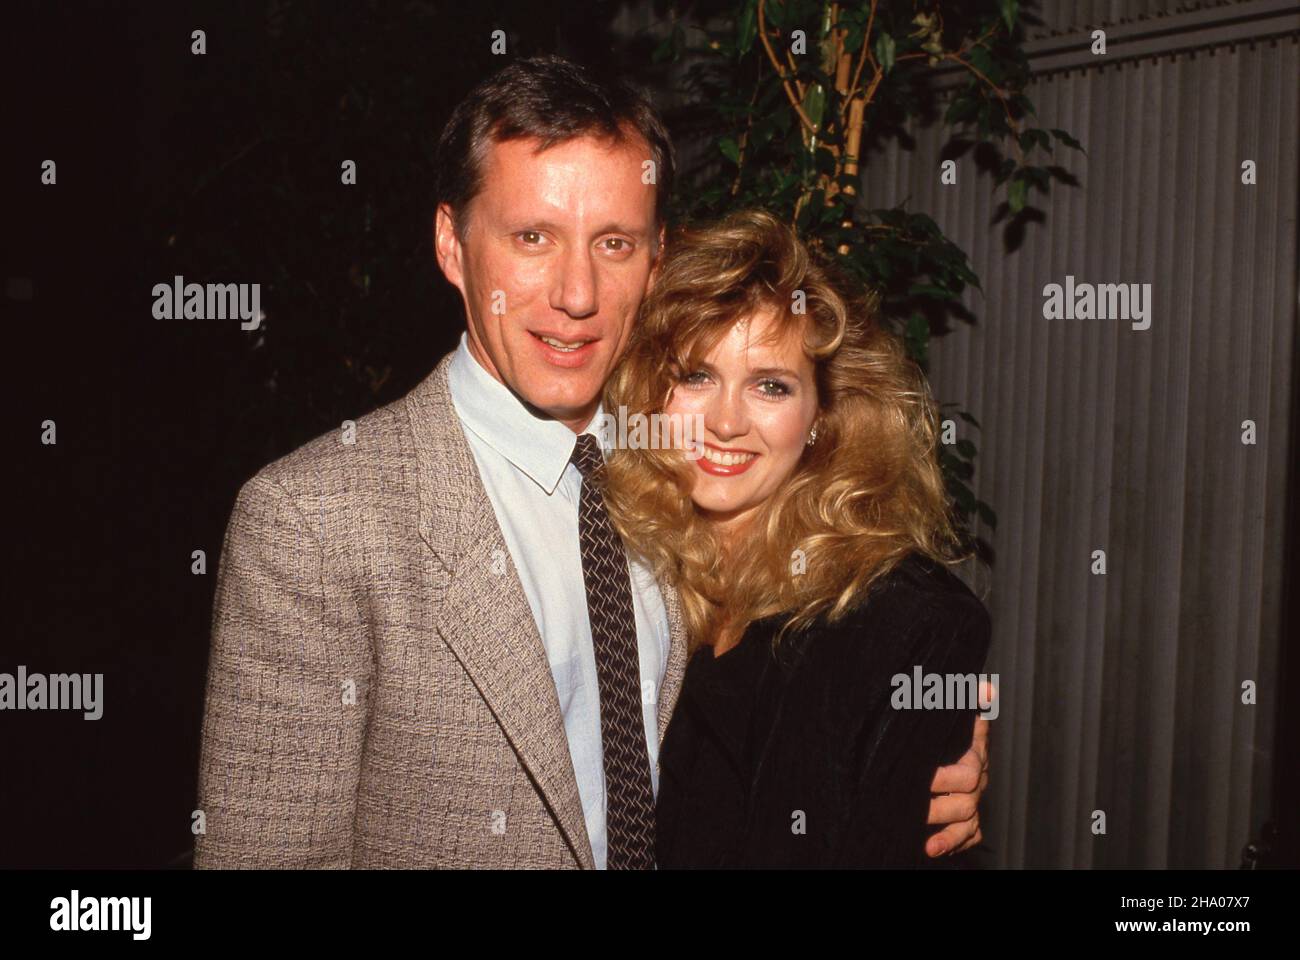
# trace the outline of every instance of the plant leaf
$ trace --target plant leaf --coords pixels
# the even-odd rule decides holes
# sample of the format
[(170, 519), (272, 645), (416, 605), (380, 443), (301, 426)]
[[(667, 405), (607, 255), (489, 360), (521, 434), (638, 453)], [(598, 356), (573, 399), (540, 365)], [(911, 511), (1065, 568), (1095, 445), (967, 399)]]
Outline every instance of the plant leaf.
[(1026, 202), (1027, 190), (1028, 184), (1027, 180), (1018, 177), (1010, 182), (1008, 189), (1008, 201), (1010, 208), (1013, 213), (1018, 213), (1023, 210)]
[(803, 106), (806, 114), (815, 127), (820, 127), (824, 112), (826, 96), (824, 87), (820, 84), (812, 84), (808, 89), (803, 102)]
[(1059, 141), (1070, 147), (1086, 154), (1086, 152), (1080, 143), (1065, 131), (1058, 129), (1052, 129), (1048, 132)]
[(874, 51), (877, 59), (884, 73), (888, 74), (892, 69), (895, 63), (896, 53), (896, 41), (887, 33), (882, 31), (877, 38), (874, 45)]
[(757, 0), (746, 0), (737, 22), (737, 54), (742, 55), (748, 51), (754, 40), (757, 32), (756, 19), (756, 8)]
[(1013, 31), (1018, 14), (1018, 0), (1000, 0), (1001, 15), (1008, 31)]

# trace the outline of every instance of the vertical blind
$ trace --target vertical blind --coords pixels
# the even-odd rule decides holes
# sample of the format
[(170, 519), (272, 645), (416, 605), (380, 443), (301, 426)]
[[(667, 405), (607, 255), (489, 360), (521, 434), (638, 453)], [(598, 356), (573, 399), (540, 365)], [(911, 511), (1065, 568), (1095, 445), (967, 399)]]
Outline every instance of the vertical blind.
[[(964, 155), (955, 186), (940, 183), (940, 152), (952, 133), (939, 125), (914, 130), (912, 150), (897, 146), (868, 159), (862, 202), (929, 213), (970, 256), (985, 291), (969, 291), (965, 303), (978, 318), (932, 343), (931, 380), (938, 400), (959, 402), (981, 421), (979, 432), (958, 421), (958, 434), (980, 445), (975, 488), (998, 512), (995, 564), (964, 571), (992, 612), (996, 635), (987, 670), (1001, 675), (1000, 715), (993, 728), (991, 783), (981, 814), (992, 865), (1038, 867), (1234, 867), (1268, 815), (1278, 654), (1284, 506), (1297, 310), (1297, 144), (1300, 55), (1296, 33), (1178, 50), (1130, 59), (1104, 58), (1036, 75), (1029, 91), (1040, 127), (1065, 129), (1083, 142), (1087, 155), (1057, 147), (1052, 160), (1073, 172), (1080, 185), (1030, 195), (1045, 220), (1030, 224), (1021, 247), (1008, 252), (992, 217), (1005, 194)], [(1139, 331), (1126, 319), (1044, 319), (1044, 286), (1076, 283), (1151, 284), (1150, 328)], [(1088, 12), (1112, 5), (1087, 2), (1081, 15), (1056, 14), (1088, 49)], [(1256, 185), (1242, 184), (1242, 162), (1256, 163)], [(1243, 421), (1254, 422), (1255, 443), (1243, 443)], [(1256, 685), (1255, 705), (1242, 703), (1247, 680)], [(1092, 572), (1097, 550), (1105, 552), (1105, 574)]]

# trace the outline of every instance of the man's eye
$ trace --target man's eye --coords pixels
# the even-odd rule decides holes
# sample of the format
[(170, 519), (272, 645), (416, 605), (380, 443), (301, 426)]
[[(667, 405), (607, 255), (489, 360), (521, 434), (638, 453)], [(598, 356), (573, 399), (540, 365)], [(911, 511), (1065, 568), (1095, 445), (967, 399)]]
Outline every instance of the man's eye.
[[(607, 249), (611, 252), (623, 252), (630, 249), (630, 244), (625, 238), (608, 238), (605, 242)], [(612, 244), (617, 246), (608, 246)]]
[(538, 245), (543, 238), (539, 231), (528, 230), (520, 232), (518, 236), (524, 241), (525, 245)]

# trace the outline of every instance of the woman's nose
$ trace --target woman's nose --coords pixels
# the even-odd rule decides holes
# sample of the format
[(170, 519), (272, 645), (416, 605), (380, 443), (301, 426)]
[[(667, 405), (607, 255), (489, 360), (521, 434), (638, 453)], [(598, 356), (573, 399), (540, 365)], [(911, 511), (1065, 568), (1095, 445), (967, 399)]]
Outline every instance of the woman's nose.
[(748, 432), (749, 426), (743, 403), (737, 391), (725, 387), (716, 394), (705, 415), (705, 427), (721, 441), (727, 441), (743, 435)]

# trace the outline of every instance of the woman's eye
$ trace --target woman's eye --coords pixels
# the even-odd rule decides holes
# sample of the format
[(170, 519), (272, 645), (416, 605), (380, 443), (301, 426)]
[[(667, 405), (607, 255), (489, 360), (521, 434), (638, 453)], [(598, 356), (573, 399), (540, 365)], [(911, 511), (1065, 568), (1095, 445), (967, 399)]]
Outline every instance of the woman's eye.
[(707, 382), (707, 373), (697, 370), (686, 374), (681, 379), (681, 383), (689, 385), (698, 385)]
[(784, 383), (778, 380), (766, 379), (759, 383), (760, 392), (769, 397), (781, 397), (789, 395), (791, 392), (790, 388)]

